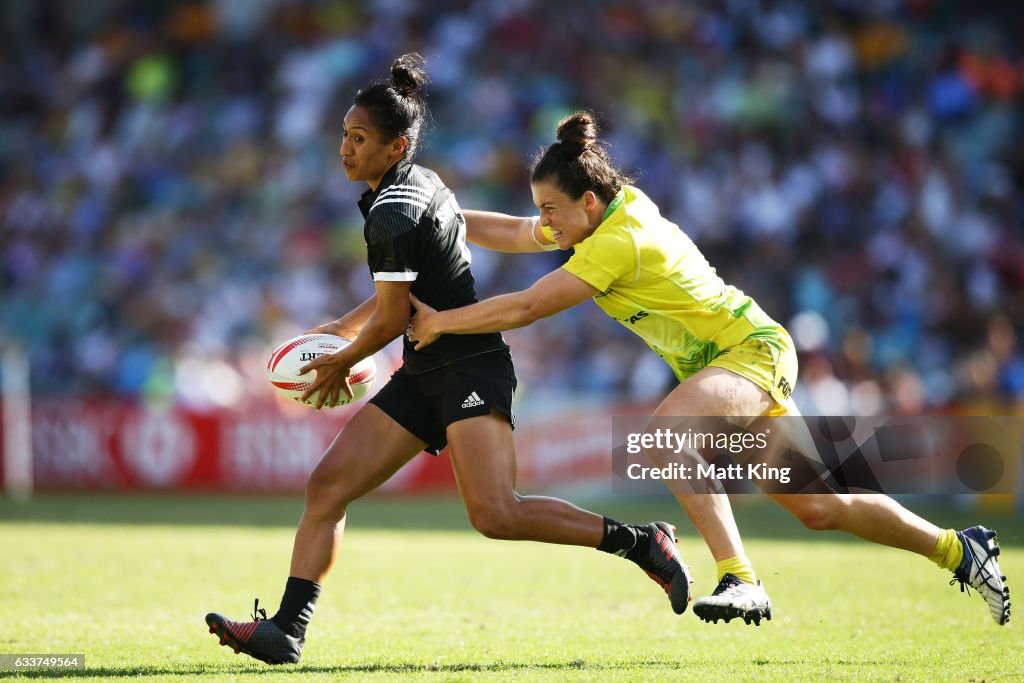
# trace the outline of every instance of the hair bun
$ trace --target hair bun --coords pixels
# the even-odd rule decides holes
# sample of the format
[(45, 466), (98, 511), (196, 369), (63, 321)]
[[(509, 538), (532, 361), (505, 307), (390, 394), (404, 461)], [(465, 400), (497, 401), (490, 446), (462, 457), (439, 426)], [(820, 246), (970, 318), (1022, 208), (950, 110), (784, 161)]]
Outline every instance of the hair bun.
[(587, 112), (576, 112), (560, 121), (557, 130), (557, 138), (560, 143), (563, 154), (570, 159), (577, 158), (594, 145), (597, 141), (598, 127), (592, 115)]
[(422, 56), (417, 53), (408, 53), (397, 58), (393, 63), (391, 69), (391, 85), (403, 97), (412, 97), (419, 87), (428, 81), (425, 68), (425, 61)]

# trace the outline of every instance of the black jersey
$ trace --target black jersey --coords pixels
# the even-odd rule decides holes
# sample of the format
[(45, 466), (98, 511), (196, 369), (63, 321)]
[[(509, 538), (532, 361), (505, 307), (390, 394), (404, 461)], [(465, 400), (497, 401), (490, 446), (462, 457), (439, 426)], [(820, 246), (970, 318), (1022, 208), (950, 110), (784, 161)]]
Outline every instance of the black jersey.
[[(465, 220), (452, 193), (432, 170), (404, 161), (400, 161), (386, 173), (376, 191), (367, 191), (360, 198), (359, 207), (365, 220), (364, 235), (367, 246), (369, 268), (375, 281), (412, 281), (412, 294), (438, 311), (465, 306), (476, 302), (475, 281), (470, 269), (470, 254), (467, 247)], [(432, 344), (419, 351), (414, 350), (415, 344), (404, 338), (403, 360), (407, 371), (416, 374), (437, 368), (459, 359), (508, 347), (499, 333), (443, 335)]]

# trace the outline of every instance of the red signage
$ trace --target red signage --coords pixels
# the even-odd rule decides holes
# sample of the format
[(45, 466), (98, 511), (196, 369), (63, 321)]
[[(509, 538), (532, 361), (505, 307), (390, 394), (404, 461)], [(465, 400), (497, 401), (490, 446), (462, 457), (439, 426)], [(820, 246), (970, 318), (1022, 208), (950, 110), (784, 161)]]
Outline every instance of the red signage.
[[(183, 408), (153, 408), (114, 400), (66, 401), (36, 401), (32, 407), (33, 472), (37, 490), (134, 490), (268, 492), (302, 492), (309, 472), (359, 406), (315, 412), (303, 406), (271, 403), (239, 410), (200, 411)], [(520, 422), (515, 432), (520, 487), (526, 488), (573, 483), (610, 481), (611, 418), (609, 413), (546, 421)], [(425, 453), (416, 457), (380, 489), (400, 493), (456, 490), (447, 452), (435, 457)]]

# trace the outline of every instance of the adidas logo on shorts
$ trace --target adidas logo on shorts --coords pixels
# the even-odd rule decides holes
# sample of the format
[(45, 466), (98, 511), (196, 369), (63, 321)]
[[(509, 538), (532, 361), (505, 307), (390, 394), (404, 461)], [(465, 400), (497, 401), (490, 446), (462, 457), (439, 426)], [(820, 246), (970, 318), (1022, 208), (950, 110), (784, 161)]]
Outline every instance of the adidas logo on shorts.
[(482, 405), (485, 403), (474, 390), (464, 401), (461, 406), (464, 409)]

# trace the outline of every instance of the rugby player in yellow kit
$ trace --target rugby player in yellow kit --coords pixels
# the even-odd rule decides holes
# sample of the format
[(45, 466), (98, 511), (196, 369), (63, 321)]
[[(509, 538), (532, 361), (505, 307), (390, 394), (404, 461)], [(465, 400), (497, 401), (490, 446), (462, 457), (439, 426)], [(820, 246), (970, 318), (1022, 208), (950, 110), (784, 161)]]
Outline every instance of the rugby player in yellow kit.
[[(569, 261), (525, 290), (496, 297), (462, 308), (438, 311), (413, 298), (416, 314), (407, 333), (420, 349), (443, 335), (494, 332), (522, 327), (591, 299), (612, 317), (642, 338), (673, 370), (680, 383), (660, 404), (653, 416), (771, 416), (799, 414), (790, 397), (797, 378), (797, 358), (789, 334), (744, 293), (724, 283), (686, 234), (660, 215), (659, 208), (611, 164), (591, 115), (582, 111), (559, 123), (557, 139), (534, 163), (530, 186), (540, 217), (520, 218), (498, 213), (466, 211), (468, 239), (479, 246), (506, 252), (528, 252), (551, 248), (575, 249)], [(915, 552), (954, 572), (954, 581), (975, 588), (985, 599), (995, 622), (1003, 624), (1009, 620), (1009, 592), (999, 567), (995, 533), (979, 526), (960, 531), (940, 529), (883, 494), (767, 494), (812, 530), (842, 530), (873, 542)], [(695, 601), (694, 612), (705, 621), (741, 619), (758, 624), (771, 616), (771, 603), (746, 554), (726, 495), (673, 491), (716, 560), (719, 582), (712, 594)]]

